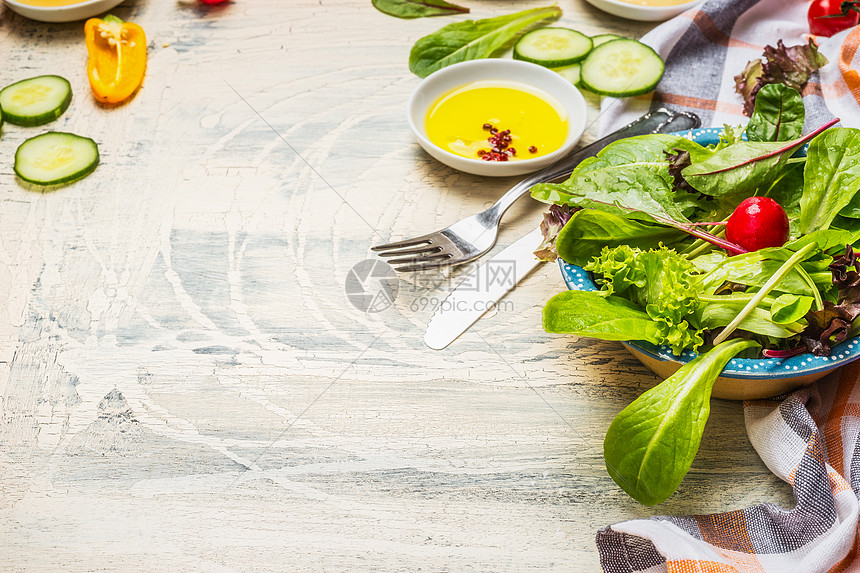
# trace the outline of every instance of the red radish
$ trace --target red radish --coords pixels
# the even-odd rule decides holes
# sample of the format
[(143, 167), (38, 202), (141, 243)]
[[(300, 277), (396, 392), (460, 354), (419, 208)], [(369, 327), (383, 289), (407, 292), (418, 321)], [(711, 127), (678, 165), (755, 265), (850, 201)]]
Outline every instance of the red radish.
[(767, 197), (750, 197), (740, 203), (729, 218), (726, 227), (726, 239), (747, 249), (753, 251), (768, 247), (780, 247), (787, 241), (789, 233), (789, 224), (787, 216), (782, 207), (775, 201)]

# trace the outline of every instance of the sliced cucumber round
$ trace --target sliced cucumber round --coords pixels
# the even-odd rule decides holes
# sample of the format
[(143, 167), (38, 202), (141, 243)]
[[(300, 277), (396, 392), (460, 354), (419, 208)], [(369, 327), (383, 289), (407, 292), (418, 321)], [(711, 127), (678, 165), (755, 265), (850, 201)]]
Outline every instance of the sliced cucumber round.
[(577, 31), (567, 28), (547, 27), (532, 31), (524, 35), (515, 45), (513, 57), (516, 59), (538, 64), (552, 68), (566, 66), (581, 61), (592, 50), (592, 39)]
[(19, 81), (0, 90), (0, 102), (6, 121), (12, 124), (23, 126), (35, 126), (45, 124), (58, 118), (69, 106), (72, 96), (71, 84), (64, 78), (54, 75), (45, 75)]
[(581, 71), (581, 65), (578, 63), (563, 67), (553, 69), (556, 72), (576, 86), (580, 85)]
[(623, 38), (608, 41), (593, 49), (582, 63), (581, 72), (581, 84), (587, 89), (598, 94), (619, 97), (633, 96), (651, 92), (656, 86), (664, 73), (664, 62), (652, 48), (635, 40)]
[(599, 34), (591, 37), (593, 43), (593, 47), (596, 47), (602, 44), (611, 40), (619, 39), (623, 39), (623, 37), (615, 34)]
[(79, 179), (94, 171), (99, 161), (98, 145), (92, 139), (65, 132), (47, 132), (24, 141), (18, 148), (15, 156), (14, 171), (22, 180), (41, 185), (54, 185)]

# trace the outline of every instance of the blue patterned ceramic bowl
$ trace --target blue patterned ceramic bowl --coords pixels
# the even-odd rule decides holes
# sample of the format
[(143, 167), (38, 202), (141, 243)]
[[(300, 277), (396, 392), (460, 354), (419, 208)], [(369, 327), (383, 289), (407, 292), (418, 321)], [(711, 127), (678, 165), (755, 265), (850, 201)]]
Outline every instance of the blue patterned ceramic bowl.
[[(714, 388), (713, 395), (719, 398), (740, 400), (745, 399), (757, 399), (778, 395), (817, 380), (843, 365), (860, 358), (860, 336), (847, 340), (834, 348), (831, 356), (821, 357), (806, 354), (784, 359), (732, 359), (723, 371)], [(682, 365), (696, 356), (694, 352), (686, 351), (679, 357), (675, 356), (668, 346), (658, 346), (645, 342), (638, 341), (623, 343), (642, 363), (663, 378), (670, 376)], [(565, 283), (570, 290), (598, 290), (590, 275), (580, 267), (558, 260)], [(717, 143), (720, 131), (717, 127), (689, 131), (690, 138), (704, 145)]]

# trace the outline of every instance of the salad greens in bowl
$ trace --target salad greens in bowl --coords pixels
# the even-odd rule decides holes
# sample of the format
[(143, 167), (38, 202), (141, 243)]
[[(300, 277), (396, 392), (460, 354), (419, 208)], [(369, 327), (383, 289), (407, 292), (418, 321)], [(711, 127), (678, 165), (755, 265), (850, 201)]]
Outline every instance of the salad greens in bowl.
[(546, 239), (537, 256), (548, 260), (558, 256), (569, 289), (549, 299), (542, 314), (546, 331), (622, 342), (648, 366), (666, 379), (626, 407), (609, 426), (603, 453), (610, 476), (634, 498), (649, 506), (664, 501), (676, 490), (695, 457), (709, 413), (709, 397), (749, 398), (775, 395), (811, 381), (860, 356), (860, 320), (860, 268), (854, 249), (860, 238), (860, 130), (834, 127), (836, 120), (802, 135), (805, 112), (800, 94), (780, 83), (761, 88), (749, 125), (665, 135), (655, 134), (619, 140), (580, 164), (566, 182), (533, 186), (531, 196), (552, 205), (543, 225)]

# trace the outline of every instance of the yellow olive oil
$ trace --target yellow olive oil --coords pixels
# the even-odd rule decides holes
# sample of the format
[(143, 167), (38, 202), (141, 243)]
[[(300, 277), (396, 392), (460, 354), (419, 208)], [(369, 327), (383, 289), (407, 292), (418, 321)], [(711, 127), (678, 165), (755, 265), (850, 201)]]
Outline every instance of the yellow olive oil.
[(498, 150), (508, 157), (493, 160), (519, 160), (538, 157), (551, 153), (562, 146), (568, 134), (568, 118), (563, 106), (548, 94), (521, 83), (493, 81), (478, 81), (459, 87), (444, 95), (430, 107), (425, 122), (425, 129), (429, 140), (440, 148), (460, 156), (475, 159), (488, 159), (487, 154)]

